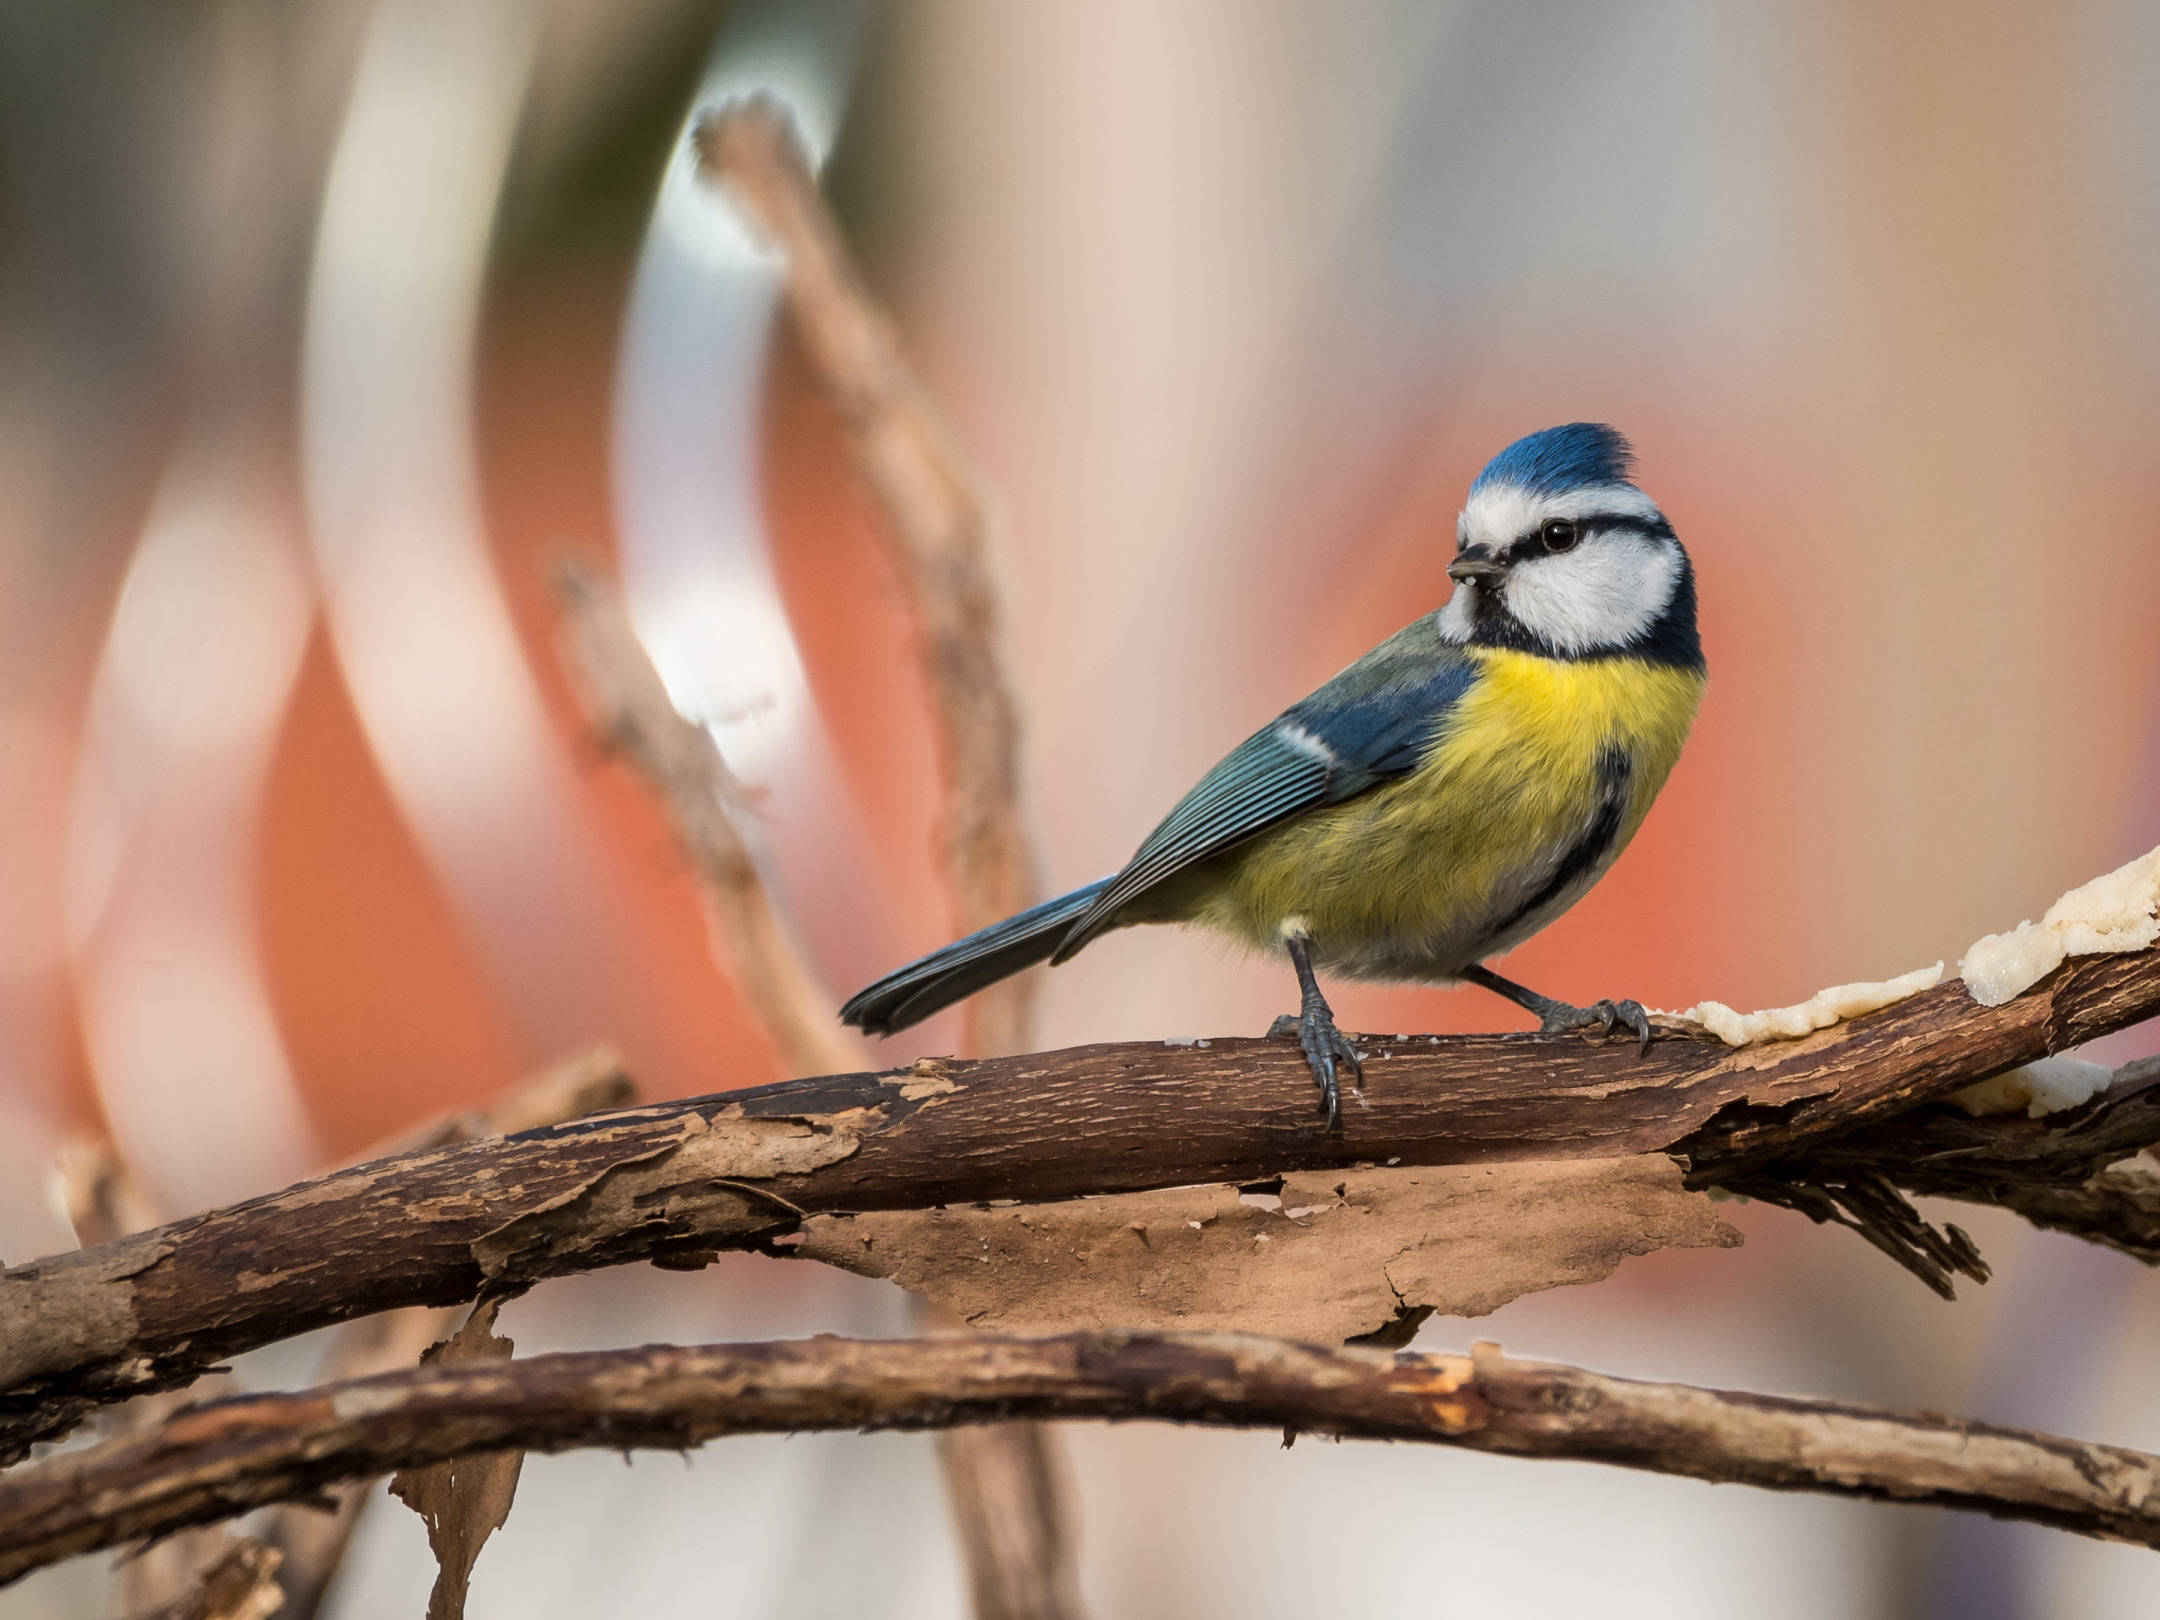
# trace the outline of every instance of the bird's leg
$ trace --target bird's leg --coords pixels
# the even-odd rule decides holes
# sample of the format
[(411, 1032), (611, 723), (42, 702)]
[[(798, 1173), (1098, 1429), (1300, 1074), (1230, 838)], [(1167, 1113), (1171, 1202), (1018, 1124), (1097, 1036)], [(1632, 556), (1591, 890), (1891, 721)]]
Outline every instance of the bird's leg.
[(1607, 1034), (1617, 1027), (1625, 1027), (1639, 1041), (1639, 1055), (1646, 1054), (1653, 1038), (1646, 1010), (1633, 999), (1602, 999), (1588, 1007), (1579, 1007), (1537, 993), (1503, 977), (1476, 963), (1463, 971), (1460, 978), (1501, 995), (1539, 1016), (1542, 1033), (1563, 1033), (1594, 1027)]
[(1340, 1128), (1340, 1071), (1347, 1068), (1357, 1089), (1362, 1091), (1362, 1063), (1351, 1044), (1336, 1027), (1331, 1010), (1318, 985), (1311, 962), (1308, 942), (1303, 936), (1291, 936), (1285, 942), (1299, 979), (1301, 990), (1301, 1013), (1294, 1019), (1286, 1015), (1276, 1020), (1269, 1035), (1288, 1035), (1294, 1028), (1321, 1095), (1321, 1110), (1326, 1116), (1328, 1131)]

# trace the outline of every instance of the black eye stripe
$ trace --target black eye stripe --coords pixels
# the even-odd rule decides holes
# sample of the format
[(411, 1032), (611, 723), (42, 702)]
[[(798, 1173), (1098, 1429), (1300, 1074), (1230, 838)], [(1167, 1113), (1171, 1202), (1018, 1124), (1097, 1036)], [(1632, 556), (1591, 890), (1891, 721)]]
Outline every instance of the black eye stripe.
[[(1578, 527), (1580, 544), (1603, 534), (1620, 532), (1672, 539), (1674, 532), (1669, 523), (1661, 519), (1644, 518), (1633, 514), (1603, 513), (1585, 515), (1571, 519)], [(1541, 526), (1510, 543), (1507, 549), (1511, 559), (1545, 555)]]

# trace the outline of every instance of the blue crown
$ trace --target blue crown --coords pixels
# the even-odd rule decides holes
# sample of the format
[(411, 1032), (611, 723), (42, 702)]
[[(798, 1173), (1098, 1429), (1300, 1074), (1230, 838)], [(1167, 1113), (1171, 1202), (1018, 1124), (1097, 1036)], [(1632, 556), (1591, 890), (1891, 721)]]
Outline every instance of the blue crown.
[(1629, 484), (1634, 455), (1626, 439), (1615, 428), (1599, 423), (1574, 423), (1543, 430), (1518, 439), (1493, 458), (1474, 481), (1472, 493), (1492, 485), (1513, 485), (1539, 495), (1554, 495), (1585, 487)]

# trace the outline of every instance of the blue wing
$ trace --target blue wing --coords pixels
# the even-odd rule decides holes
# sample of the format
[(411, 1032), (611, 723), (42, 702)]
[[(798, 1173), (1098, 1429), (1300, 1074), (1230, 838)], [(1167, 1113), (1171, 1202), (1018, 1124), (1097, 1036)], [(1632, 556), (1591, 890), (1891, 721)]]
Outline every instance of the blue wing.
[(1118, 920), (1118, 915), (1138, 897), (1193, 865), (1213, 857), (1301, 811), (1336, 804), (1417, 769), (1447, 716), (1476, 678), (1478, 666), (1460, 646), (1443, 640), (1428, 617), (1392, 637), (1233, 750), (1184, 797), (1070, 929), (1050, 960), (1061, 963)]

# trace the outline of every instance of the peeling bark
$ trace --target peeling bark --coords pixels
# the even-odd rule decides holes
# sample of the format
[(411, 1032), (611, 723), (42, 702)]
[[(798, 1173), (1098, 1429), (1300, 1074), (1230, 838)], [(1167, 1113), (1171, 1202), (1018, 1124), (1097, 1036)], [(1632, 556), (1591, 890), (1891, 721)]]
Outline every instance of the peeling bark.
[[(399, 1471), (391, 1481), (390, 1492), (423, 1519), (439, 1572), (428, 1602), (427, 1620), (463, 1620), (472, 1570), (485, 1543), (508, 1521), (523, 1461), (523, 1450), (512, 1448), (467, 1453)], [(513, 1342), (492, 1332), (501, 1301), (491, 1295), (478, 1303), (455, 1335), (428, 1350), (422, 1364), (440, 1366), (508, 1361), (515, 1351)]]
[(971, 1327), (1021, 1332), (1113, 1328), (1249, 1331), (1335, 1344), (1380, 1333), (1404, 1318), (1484, 1315), (1526, 1292), (1601, 1279), (1626, 1257), (1668, 1247), (1738, 1246), (1741, 1239), (1704, 1197), (1686, 1192), (1672, 1160), (1653, 1155), (1626, 1159), (1291, 1175), (1256, 1197), (1231, 1186), (1190, 1187), (1057, 1203), (818, 1216), (807, 1222), (796, 1253), (866, 1275), (889, 1278), (955, 1312)]

